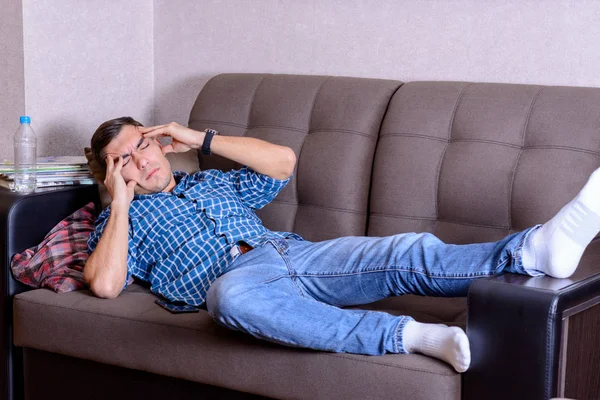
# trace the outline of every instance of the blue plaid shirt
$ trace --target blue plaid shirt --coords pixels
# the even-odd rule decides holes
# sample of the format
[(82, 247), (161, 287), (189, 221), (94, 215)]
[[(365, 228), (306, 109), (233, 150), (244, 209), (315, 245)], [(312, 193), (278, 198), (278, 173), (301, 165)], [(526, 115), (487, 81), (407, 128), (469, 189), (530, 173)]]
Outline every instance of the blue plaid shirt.
[[(174, 173), (177, 184), (172, 191), (141, 195), (136, 195), (130, 205), (127, 268), (127, 283), (131, 276), (150, 283), (152, 291), (172, 301), (181, 301), (198, 307), (204, 303), (209, 286), (222, 274), (233, 260), (230, 250), (241, 240), (256, 248), (272, 238), (303, 239), (294, 233), (271, 231), (265, 228), (253, 210), (261, 208), (270, 202), (285, 186), (289, 180), (278, 180), (256, 172), (247, 167), (225, 173), (217, 170), (200, 171), (192, 175), (181, 172)], [(88, 243), (90, 253), (95, 249), (110, 216), (110, 205), (98, 217), (95, 230), (90, 236)]]

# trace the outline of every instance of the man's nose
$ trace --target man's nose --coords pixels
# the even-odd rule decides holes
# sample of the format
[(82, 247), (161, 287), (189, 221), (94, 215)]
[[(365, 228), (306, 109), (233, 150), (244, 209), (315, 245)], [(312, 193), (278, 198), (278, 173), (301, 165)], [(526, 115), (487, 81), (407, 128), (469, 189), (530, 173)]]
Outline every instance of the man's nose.
[(133, 161), (135, 162), (139, 170), (140, 169), (144, 169), (146, 168), (148, 164), (148, 160), (144, 157), (141, 155), (133, 153), (132, 156), (134, 159)]

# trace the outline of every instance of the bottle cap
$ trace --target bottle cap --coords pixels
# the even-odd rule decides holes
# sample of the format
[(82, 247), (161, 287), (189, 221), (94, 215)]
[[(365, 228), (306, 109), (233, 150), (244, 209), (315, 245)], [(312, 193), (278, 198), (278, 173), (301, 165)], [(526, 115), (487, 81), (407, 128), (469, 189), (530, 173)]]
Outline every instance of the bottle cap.
[(31, 120), (29, 116), (21, 116), (20, 119), (20, 123), (23, 124), (28, 124), (32, 121)]

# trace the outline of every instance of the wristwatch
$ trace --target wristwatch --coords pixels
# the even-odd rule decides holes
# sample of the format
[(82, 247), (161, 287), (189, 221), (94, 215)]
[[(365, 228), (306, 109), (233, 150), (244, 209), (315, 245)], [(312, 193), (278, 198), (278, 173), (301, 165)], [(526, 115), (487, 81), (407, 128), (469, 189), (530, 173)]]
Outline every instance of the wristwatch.
[(205, 137), (202, 146), (201, 150), (203, 155), (211, 155), (210, 146), (214, 135), (218, 135), (220, 133), (216, 130), (212, 129), (206, 129), (204, 131), (205, 133)]

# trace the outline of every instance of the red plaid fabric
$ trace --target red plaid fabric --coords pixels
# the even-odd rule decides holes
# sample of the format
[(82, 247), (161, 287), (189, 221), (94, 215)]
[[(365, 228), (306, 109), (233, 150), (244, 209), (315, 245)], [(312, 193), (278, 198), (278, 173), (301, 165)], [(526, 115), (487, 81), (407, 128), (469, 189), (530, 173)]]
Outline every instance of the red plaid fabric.
[(14, 256), (11, 262), (11, 268), (15, 279), (29, 286), (36, 287), (46, 287), (59, 293), (86, 288), (83, 276), (83, 268), (89, 256), (87, 242), (90, 234), (95, 228), (94, 203), (89, 203), (63, 220), (52, 229), (40, 244)]

